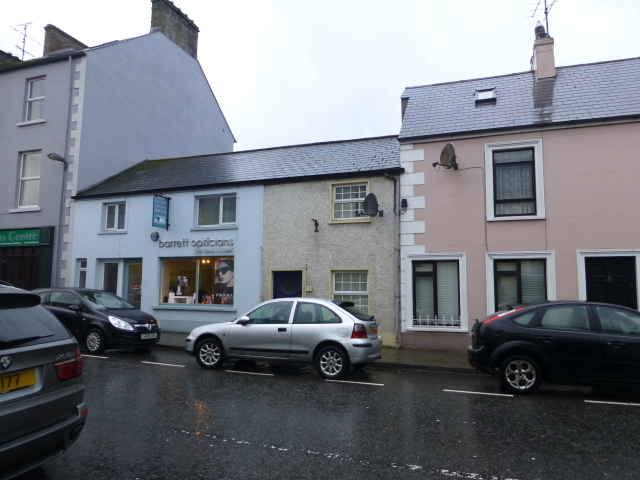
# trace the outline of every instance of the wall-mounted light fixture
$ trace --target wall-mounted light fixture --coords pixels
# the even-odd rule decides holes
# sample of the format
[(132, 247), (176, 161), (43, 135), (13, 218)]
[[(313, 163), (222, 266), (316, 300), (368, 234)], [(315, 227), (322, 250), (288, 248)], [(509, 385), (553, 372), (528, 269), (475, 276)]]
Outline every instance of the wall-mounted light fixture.
[(408, 207), (408, 200), (406, 198), (402, 198), (404, 199), (401, 199), (401, 208), (406, 210)]
[(65, 158), (56, 153), (52, 152), (48, 154), (47, 153), (47, 157), (52, 160), (55, 161), (61, 162), (65, 164), (66, 167), (67, 163), (67, 162)]
[(315, 229), (314, 231), (316, 232), (320, 231), (318, 229), (319, 222), (315, 219), (312, 219), (310, 220), (314, 223)]

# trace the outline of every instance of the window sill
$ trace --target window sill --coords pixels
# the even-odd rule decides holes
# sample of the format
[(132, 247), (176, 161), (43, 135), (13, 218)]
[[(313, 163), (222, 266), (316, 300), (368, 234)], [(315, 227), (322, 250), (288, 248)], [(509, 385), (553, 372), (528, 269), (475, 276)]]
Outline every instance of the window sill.
[(208, 311), (231, 312), (235, 312), (238, 310), (232, 306), (227, 306), (208, 304), (191, 304), (181, 303), (179, 304), (160, 304), (150, 307), (154, 310), (179, 310), (202, 311)]
[(202, 231), (221, 230), (233, 230), (238, 229), (238, 227), (235, 223), (234, 225), (212, 226), (194, 227), (190, 230), (193, 231)]
[(491, 217), (486, 220), (490, 222), (505, 221), (511, 221), (534, 220), (545, 220), (545, 216), (537, 216), (531, 215), (533, 216), (515, 216), (495, 217)]
[(20, 207), (16, 209), (11, 209), (10, 208), (9, 213), (18, 213), (31, 212), (35, 212), (42, 211), (41, 207), (35, 206), (32, 207)]
[(19, 127), (37, 124), (46, 123), (46, 120), (42, 119), (38, 119), (40, 120), (35, 120), (24, 122), (20, 122), (15, 125)]
[(126, 234), (127, 232), (127, 230), (117, 230), (115, 231), (101, 231), (97, 233), (100, 235), (107, 235), (122, 234)]
[(367, 217), (368, 218), (354, 219), (335, 220), (331, 220), (327, 223), (332, 224), (338, 224), (359, 223), (371, 223), (371, 218)]
[(405, 328), (405, 331), (413, 333), (422, 332), (427, 332), (434, 333), (432, 332), (455, 333), (461, 333), (465, 334), (469, 333), (468, 328), (460, 327), (427, 327), (429, 326), (422, 327), (418, 327), (410, 326)]

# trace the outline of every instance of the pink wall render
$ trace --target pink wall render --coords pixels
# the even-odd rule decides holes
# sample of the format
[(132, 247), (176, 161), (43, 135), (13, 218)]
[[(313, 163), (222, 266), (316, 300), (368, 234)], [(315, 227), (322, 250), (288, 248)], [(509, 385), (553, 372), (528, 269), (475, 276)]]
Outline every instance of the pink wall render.
[[(552, 252), (555, 288), (549, 299), (584, 299), (584, 289), (579, 289), (580, 259), (578, 252), (583, 250), (640, 251), (640, 122), (551, 129), (453, 140), (459, 166), (458, 170), (433, 167), (448, 140), (413, 144), (413, 150), (424, 150), (424, 159), (413, 163), (413, 173), (424, 173), (424, 184), (414, 185), (413, 196), (424, 197), (424, 208), (412, 209), (413, 222), (424, 222), (424, 233), (415, 233), (413, 248), (424, 246), (424, 253), (443, 253), (462, 252), (466, 255), (468, 324), (469, 329), (474, 319), (484, 317), (493, 306), (487, 301), (487, 252)], [(541, 141), (543, 172), (545, 214), (544, 219), (487, 221), (486, 208), (485, 144), (535, 139)], [(406, 334), (402, 339), (405, 346), (437, 348), (463, 347), (469, 343), (469, 335), (434, 332), (418, 338)], [(407, 325), (406, 313), (402, 326)]]

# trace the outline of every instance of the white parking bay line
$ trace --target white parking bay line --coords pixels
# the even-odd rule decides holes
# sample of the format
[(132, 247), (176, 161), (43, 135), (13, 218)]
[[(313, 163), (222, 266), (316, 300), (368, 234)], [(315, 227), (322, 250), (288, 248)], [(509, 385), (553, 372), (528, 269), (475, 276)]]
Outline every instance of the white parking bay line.
[(142, 361), (141, 363), (156, 365), (167, 366), (177, 367), (184, 368), (185, 366), (186, 365), (181, 365), (162, 363), (146, 361)]
[(640, 404), (636, 403), (613, 402), (603, 401), (583, 400), (587, 403), (602, 404), (614, 405), (631, 406), (640, 406)]
[(444, 389), (442, 390), (446, 392), (459, 393), (469, 394), (480, 395), (492, 396), (509, 397), (513, 397), (513, 395), (511, 394), (506, 394), (486, 393), (482, 392), (464, 391), (452, 390)]
[(82, 357), (91, 358), (108, 359), (109, 357), (93, 355), (81, 355)]
[(375, 383), (361, 382), (352, 381), (338, 380), (333, 380), (327, 379), (324, 381), (331, 382), (343, 383), (358, 384), (362, 385), (379, 386), (384, 386), (384, 384)]
[(252, 372), (248, 372), (231, 370), (227, 370), (225, 371), (231, 373), (246, 374), (251, 375), (270, 376), (276, 376), (273, 374), (266, 373)]

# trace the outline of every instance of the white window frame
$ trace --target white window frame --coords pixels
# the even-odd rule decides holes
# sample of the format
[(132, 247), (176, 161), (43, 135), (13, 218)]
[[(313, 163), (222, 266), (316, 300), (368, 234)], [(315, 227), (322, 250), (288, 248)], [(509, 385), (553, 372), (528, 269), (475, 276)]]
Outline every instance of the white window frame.
[[(447, 332), (468, 333), (469, 329), (469, 321), (467, 297), (467, 277), (466, 254), (462, 252), (458, 253), (408, 254), (404, 260), (405, 288), (403, 295), (403, 299), (407, 299), (403, 307), (403, 331), (410, 332)], [(413, 307), (414, 303), (413, 294), (414, 289), (413, 280), (413, 261), (458, 261), (458, 267), (459, 296), (460, 316), (460, 327), (413, 326)]]
[[(126, 232), (127, 212), (127, 202), (123, 200), (118, 201), (114, 201), (106, 202), (103, 205), (103, 214), (102, 231), (108, 233), (121, 233)], [(107, 223), (109, 218), (109, 210), (111, 207), (115, 207), (114, 226), (110, 228)], [(120, 206), (124, 206), (124, 217), (122, 229), (118, 227), (121, 214), (120, 211)]]
[[(20, 170), (20, 175), (18, 196), (17, 201), (19, 209), (26, 209), (38, 207), (39, 203), (39, 190), (41, 174), (42, 164), (42, 151), (32, 151), (30, 152), (25, 152), (21, 153)], [(35, 204), (22, 204), (21, 202), (24, 185), (27, 182), (35, 182), (36, 180), (38, 183), (38, 199)], [(39, 155), (39, 162), (38, 175), (36, 176), (28, 177), (24, 176), (24, 168), (25, 160), (28, 155)]]
[[(86, 288), (87, 286), (88, 258), (78, 258), (77, 261), (77, 279), (76, 283), (79, 288)], [(83, 276), (84, 273), (84, 284), (82, 284), (81, 280)]]
[(99, 289), (105, 290), (104, 278), (105, 274), (106, 264), (117, 264), (117, 278), (116, 295), (123, 297), (124, 273), (124, 264), (123, 259), (99, 259), (100, 264), (99, 267), (100, 274), (99, 279)]
[[(335, 214), (334, 205), (338, 203), (344, 204), (351, 203), (363, 203), (366, 196), (370, 191), (370, 185), (368, 180), (361, 181), (351, 181), (333, 182), (330, 186), (331, 197), (330, 202), (330, 223), (343, 223), (366, 222), (370, 222), (371, 218), (363, 215), (345, 218), (335, 218)], [(350, 186), (365, 186), (365, 195), (363, 196), (361, 201), (354, 201), (354, 199), (342, 200), (336, 200), (336, 189), (342, 187), (348, 187)]]
[[(46, 79), (45, 75), (40, 77), (34, 78), (28, 80), (27, 93), (25, 115), (25, 122), (38, 122), (44, 120), (44, 114), (39, 118), (29, 118), (31, 108), (30, 108), (33, 103), (40, 102), (44, 105), (45, 95), (37, 97), (32, 97), (32, 88), (34, 83), (40, 81), (44, 82)], [(42, 108), (42, 112), (44, 112), (44, 108)]]
[[(368, 269), (331, 269), (331, 298), (335, 299), (335, 295), (344, 295), (366, 297), (367, 307), (365, 311), (368, 314), (370, 297), (369, 293), (370, 287), (370, 274)], [(346, 273), (350, 273), (365, 274), (366, 278), (366, 291), (359, 291), (337, 290), (336, 287), (336, 274), (343, 274)]]
[[(638, 281), (640, 278), (640, 249), (613, 249), (609, 250), (577, 250), (577, 257), (578, 291), (578, 300), (587, 300), (587, 290), (586, 269), (585, 265), (587, 257), (613, 257), (618, 256), (635, 257), (636, 275), (636, 285), (638, 285)], [(640, 288), (636, 288), (637, 292), (637, 302), (640, 302)]]
[[(545, 219), (544, 185), (543, 164), (542, 139), (533, 139), (531, 140), (515, 141), (485, 144), (485, 165), (486, 187), (486, 215), (487, 221), (505, 221)], [(536, 215), (503, 216), (495, 216), (494, 196), (493, 153), (496, 151), (517, 149), (520, 148), (534, 148), (534, 168), (536, 208)]]
[[(195, 197), (195, 228), (202, 229), (207, 229), (221, 227), (231, 227), (237, 225), (238, 203), (238, 197), (237, 193), (224, 193), (226, 194), (200, 195)], [(219, 207), (219, 223), (215, 224), (200, 224), (200, 200), (211, 198), (220, 198)], [(235, 203), (234, 222), (223, 222), (224, 203), (227, 198), (235, 198)]]
[(494, 260), (546, 260), (546, 291), (548, 301), (556, 300), (556, 278), (555, 255), (555, 251), (512, 251), (510, 252), (487, 252), (486, 257), (486, 284), (487, 288), (486, 305), (487, 315), (493, 314), (496, 310), (494, 303), (495, 299)]

